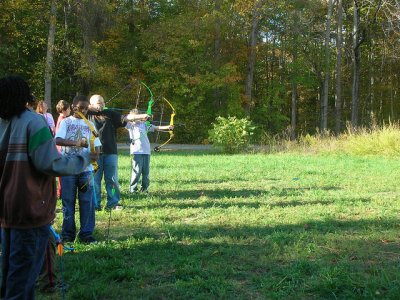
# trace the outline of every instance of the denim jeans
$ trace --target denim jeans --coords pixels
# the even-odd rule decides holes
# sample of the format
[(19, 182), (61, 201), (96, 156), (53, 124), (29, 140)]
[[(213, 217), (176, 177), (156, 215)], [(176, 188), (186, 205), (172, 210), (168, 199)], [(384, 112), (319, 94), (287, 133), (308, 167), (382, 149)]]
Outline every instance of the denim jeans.
[(150, 170), (150, 155), (146, 154), (135, 154), (132, 158), (132, 166), (130, 186), (130, 192), (137, 192), (138, 190), (138, 185), (141, 175), (142, 177), (142, 182), (140, 190), (141, 191), (147, 192), (150, 182), (149, 174)]
[(117, 205), (120, 199), (120, 189), (118, 181), (118, 155), (114, 154), (101, 154), (99, 158), (98, 163), (99, 168), (95, 175), (95, 192), (96, 208), (101, 208), (101, 183), (104, 173), (105, 186), (106, 184), (107, 200), (106, 207), (109, 208), (113, 207)]
[(92, 236), (95, 225), (95, 212), (93, 188), (93, 172), (84, 172), (77, 175), (61, 177), (61, 195), (63, 211), (62, 238), (64, 240), (74, 240), (76, 236), (75, 214), (76, 198), (78, 193), (80, 221), (79, 239), (85, 239)]
[(45, 225), (37, 228), (27, 229), (15, 229), (11, 228), (2, 229), (2, 272), (1, 299), (23, 299), (29, 300), (34, 299), (35, 291), (35, 283), (41, 269), (43, 263), (45, 251), (49, 236), (49, 225)]

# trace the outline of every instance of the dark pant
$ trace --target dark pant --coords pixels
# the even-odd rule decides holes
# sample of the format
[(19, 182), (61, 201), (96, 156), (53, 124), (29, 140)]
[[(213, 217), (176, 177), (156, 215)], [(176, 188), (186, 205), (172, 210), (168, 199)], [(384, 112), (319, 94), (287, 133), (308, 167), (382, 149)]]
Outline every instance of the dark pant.
[(39, 275), (37, 285), (41, 291), (45, 291), (55, 287), (57, 282), (55, 281), (57, 280), (55, 271), (56, 263), (56, 250), (57, 244), (54, 235), (50, 233), (46, 248), (44, 260), (41, 271)]
[(45, 250), (49, 236), (49, 224), (41, 227), (29, 229), (2, 229), (2, 273), (3, 273), (1, 289), (1, 295), (2, 299), (9, 300), (14, 299), (29, 300), (34, 299), (35, 291), (35, 282), (37, 277), (40, 272), (43, 263)]
[(79, 203), (80, 223), (79, 238), (84, 239), (92, 237), (95, 225), (95, 206), (93, 202), (94, 199), (93, 194), (93, 177), (92, 172), (84, 172), (77, 175), (61, 177), (62, 188), (61, 195), (63, 211), (62, 239), (65, 241), (71, 241), (75, 240), (76, 234), (75, 213), (76, 201), (76, 197), (78, 194)]
[(150, 155), (146, 154), (134, 154), (132, 158), (132, 166), (131, 175), (130, 188), (130, 192), (137, 192), (138, 190), (138, 185), (140, 177), (142, 176), (142, 183), (140, 191), (147, 192), (150, 184), (150, 179), (149, 175), (150, 169)]

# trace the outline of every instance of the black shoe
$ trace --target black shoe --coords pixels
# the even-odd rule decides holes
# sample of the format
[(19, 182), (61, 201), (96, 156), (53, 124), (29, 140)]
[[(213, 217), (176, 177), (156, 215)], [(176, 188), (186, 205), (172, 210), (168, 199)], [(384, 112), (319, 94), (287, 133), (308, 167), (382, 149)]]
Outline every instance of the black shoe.
[(96, 244), (98, 243), (96, 239), (91, 236), (90, 237), (82, 238), (80, 238), (80, 242), (84, 244)]

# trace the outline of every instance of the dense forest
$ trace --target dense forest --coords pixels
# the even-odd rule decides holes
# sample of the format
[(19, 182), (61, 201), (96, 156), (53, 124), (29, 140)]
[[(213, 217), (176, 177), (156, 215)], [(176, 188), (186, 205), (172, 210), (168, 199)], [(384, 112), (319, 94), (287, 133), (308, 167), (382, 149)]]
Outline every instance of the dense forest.
[(164, 97), (170, 101), (177, 113), (176, 122), (184, 126), (176, 126), (176, 142), (200, 143), (206, 140), (210, 126), (217, 116), (248, 117), (258, 128), (258, 137), (285, 132), (293, 139), (299, 134), (329, 131), (339, 133), (347, 128), (369, 127), (399, 120), (400, 116), (399, 87), (400, 3), (395, 0), (162, 0), (1, 0), (0, 5), (0, 74), (20, 74), (28, 80), (36, 97), (49, 103), (53, 113), (57, 100), (64, 99), (70, 101), (76, 93), (103, 94), (110, 107), (118, 109), (138, 108), (145, 111), (151, 91), (155, 97), (155, 119), (168, 118), (170, 107), (162, 107), (156, 97)]

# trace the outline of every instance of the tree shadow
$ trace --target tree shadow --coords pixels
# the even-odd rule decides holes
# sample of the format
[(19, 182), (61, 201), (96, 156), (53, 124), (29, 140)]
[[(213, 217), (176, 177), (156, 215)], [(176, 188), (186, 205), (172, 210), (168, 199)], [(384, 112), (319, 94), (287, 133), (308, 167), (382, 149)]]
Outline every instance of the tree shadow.
[(73, 288), (69, 292), (69, 299), (117, 299), (170, 299), (213, 299), (217, 298), (248, 299), (281, 299), (285, 297), (292, 299), (359, 299), (373, 295), (388, 299), (395, 299), (399, 292), (398, 267), (400, 254), (398, 242), (386, 242), (368, 236), (371, 230), (384, 232), (399, 229), (398, 219), (343, 221), (327, 219), (323, 221), (312, 221), (295, 224), (284, 224), (272, 226), (214, 226), (183, 224), (167, 224), (160, 228), (129, 228), (131, 234), (118, 234), (118, 229), (114, 228), (112, 234), (114, 242), (92, 246), (86, 246), (74, 253), (65, 256), (67, 281)]

